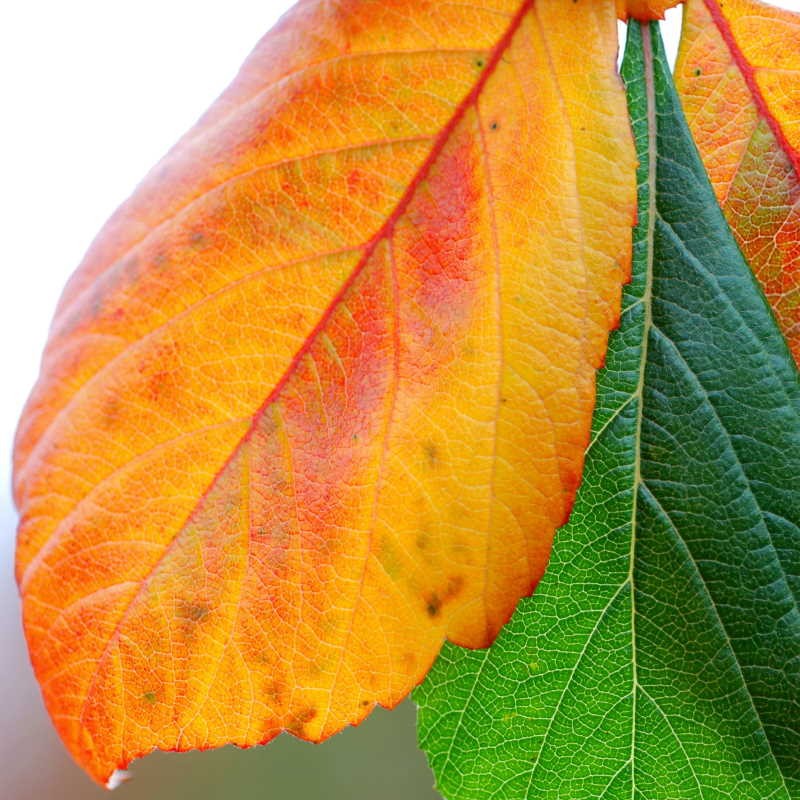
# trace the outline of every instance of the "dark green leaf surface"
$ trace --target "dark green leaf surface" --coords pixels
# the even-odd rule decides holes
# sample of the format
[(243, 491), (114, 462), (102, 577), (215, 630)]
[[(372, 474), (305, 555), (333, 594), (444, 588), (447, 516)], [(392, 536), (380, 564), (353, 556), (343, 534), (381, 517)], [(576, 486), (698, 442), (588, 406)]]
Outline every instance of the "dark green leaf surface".
[(621, 327), (612, 338), (606, 367), (599, 377), (597, 405), (584, 479), (570, 523), (559, 532), (549, 570), (533, 597), (524, 601), (491, 650), (469, 651), (447, 645), (427, 681), (417, 691), (420, 737), (443, 793), (448, 800), (580, 800), (584, 798), (667, 800), (800, 798), (800, 394), (796, 370), (764, 300), (721, 215), (681, 114), (656, 29), (631, 26), (624, 70), (640, 162), (640, 215), (635, 237), (635, 275), (625, 292)]

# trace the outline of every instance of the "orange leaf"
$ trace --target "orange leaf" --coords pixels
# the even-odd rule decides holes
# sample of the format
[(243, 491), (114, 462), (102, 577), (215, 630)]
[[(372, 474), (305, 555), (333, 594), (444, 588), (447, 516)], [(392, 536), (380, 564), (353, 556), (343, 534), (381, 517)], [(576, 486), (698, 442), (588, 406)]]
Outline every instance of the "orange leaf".
[(642, 21), (649, 21), (663, 19), (666, 11), (667, 10), (676, 6), (686, 0), (616, 0), (617, 14), (621, 20), (627, 20), (633, 18)]
[(32, 661), (53, 720), (74, 757), (100, 782), (152, 748), (180, 750), (267, 742), (283, 729), (316, 742), (363, 718), (376, 703), (393, 707), (424, 677), (446, 637), (470, 647), (486, 646), (543, 574), (555, 529), (568, 517), (582, 467), (594, 397), (594, 374), (619, 314), (620, 284), (628, 278), (635, 195), (633, 150), (616, 63), (614, 2), (480, 0), (472, 4), (396, 0), (377, 2), (302, 2), (259, 45), (234, 83), (110, 220), (66, 289), (54, 321), (41, 376), (18, 427), (14, 487), (21, 516), (16, 564)]
[(691, 0), (687, 3), (684, 28), (676, 71), (676, 81), (688, 121), (721, 206), (739, 244), (761, 284), (798, 365), (800, 361), (800, 15), (749, 0)]

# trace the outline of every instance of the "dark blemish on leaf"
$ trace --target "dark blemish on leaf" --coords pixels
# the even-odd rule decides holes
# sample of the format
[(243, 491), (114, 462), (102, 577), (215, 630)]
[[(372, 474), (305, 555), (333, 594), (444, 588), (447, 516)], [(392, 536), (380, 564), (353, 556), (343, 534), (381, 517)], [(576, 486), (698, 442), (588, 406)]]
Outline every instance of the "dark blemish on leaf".
[(187, 618), (195, 622), (198, 622), (204, 618), (210, 613), (210, 609), (204, 606), (198, 605), (188, 605), (186, 608), (186, 614)]
[(300, 735), (303, 731), (303, 728), (317, 716), (318, 712), (316, 708), (308, 707), (301, 710), (293, 716), (287, 727), (289, 731)]
[(360, 707), (364, 708), (368, 707), (370, 705), (371, 701), (367, 699), (365, 699), (360, 702)]
[(435, 467), (438, 462), (438, 450), (435, 443), (431, 441), (424, 442), (423, 449), (427, 464), (431, 467)]
[(299, 720), (304, 724), (305, 724), (311, 721), (317, 716), (318, 712), (316, 708), (312, 707), (309, 707), (298, 713), (297, 718)]
[(481, 58), (477, 58), (475, 62), (476, 67), (481, 68), (485, 67), (485, 60)]
[(157, 694), (153, 691), (147, 691), (142, 696), (142, 700), (146, 702), (146, 703), (150, 705), (154, 705), (157, 700)]
[(700, 68), (696, 68), (694, 71), (694, 75), (696, 76), (700, 76), (702, 73), (701, 69)]
[(464, 585), (464, 578), (460, 574), (449, 578), (445, 595), (445, 600), (447, 601), (456, 597), (461, 591)]
[(191, 233), (190, 238), (190, 244), (195, 247), (200, 247), (206, 243), (206, 238), (204, 233), (200, 230), (196, 230)]
[(435, 592), (428, 597), (426, 605), (426, 612), (430, 618), (434, 618), (438, 616), (441, 610), (442, 601)]
[(430, 541), (429, 533), (426, 531), (421, 531), (418, 535), (415, 542), (416, 546), (419, 550), (424, 551), (429, 547)]
[(447, 602), (455, 598), (461, 591), (464, 585), (464, 580), (463, 576), (458, 575), (450, 577), (442, 596), (436, 592), (432, 592), (426, 599), (426, 612), (431, 619), (435, 618), (440, 615), (443, 605)]
[(490, 125), (490, 130), (495, 131), (499, 129), (499, 124), (497, 121), (493, 121)]
[[(268, 701), (276, 705), (280, 705), (284, 702), (286, 695), (286, 685), (282, 682), (270, 680), (265, 687), (265, 696)], [(265, 664), (270, 663), (270, 659), (267, 654), (263, 654), (260, 661)]]

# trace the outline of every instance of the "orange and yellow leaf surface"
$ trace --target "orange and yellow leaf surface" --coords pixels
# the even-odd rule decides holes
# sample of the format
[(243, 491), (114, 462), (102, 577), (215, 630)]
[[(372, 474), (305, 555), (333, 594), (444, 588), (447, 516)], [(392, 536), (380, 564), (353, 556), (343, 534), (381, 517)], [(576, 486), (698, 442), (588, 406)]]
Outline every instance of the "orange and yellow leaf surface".
[(707, 169), (716, 194), (739, 245), (760, 282), (797, 363), (800, 364), (800, 15), (749, 0), (689, 0), (685, 8), (684, 29), (675, 76), (689, 125)]
[(74, 758), (100, 783), (152, 748), (176, 750), (265, 743), (283, 730), (316, 742), (363, 718), (376, 703), (393, 707), (424, 677), (446, 637), (469, 647), (486, 646), (543, 574), (555, 530), (569, 515), (587, 443), (594, 396), (594, 376), (619, 313), (620, 286), (628, 278), (635, 200), (634, 155), (619, 78), (614, 1), (474, 0), (470, 3), (410, 0), (309, 0), (298, 5), (258, 46), (233, 84), (109, 221), (67, 287), (56, 314), (41, 373), (19, 426), (15, 456), (15, 494), (21, 515), (16, 566), (31, 657), (50, 714)]
[(683, 0), (616, 0), (617, 12), (620, 19), (625, 20), (632, 18), (641, 21), (650, 21), (663, 19), (666, 11), (685, 1)]

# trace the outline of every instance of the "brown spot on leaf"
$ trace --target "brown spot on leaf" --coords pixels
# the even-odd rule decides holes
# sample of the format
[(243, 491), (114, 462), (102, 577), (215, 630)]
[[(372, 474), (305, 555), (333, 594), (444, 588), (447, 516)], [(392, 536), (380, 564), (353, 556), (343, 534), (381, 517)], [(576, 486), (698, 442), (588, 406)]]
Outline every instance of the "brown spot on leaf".
[(457, 597), (462, 591), (464, 584), (464, 578), (460, 575), (449, 576), (446, 586), (443, 591), (439, 592), (435, 591), (426, 596), (426, 612), (432, 619), (438, 617), (441, 613), (443, 606)]
[(194, 622), (199, 622), (210, 613), (210, 609), (206, 606), (194, 604), (188, 604), (185, 608), (185, 614), (186, 618)]
[(439, 459), (439, 455), (437, 445), (432, 441), (428, 441), (423, 444), (423, 450), (427, 464), (432, 468), (437, 466)]
[(287, 730), (298, 735), (302, 733), (305, 726), (316, 718), (318, 711), (316, 708), (309, 706), (295, 713), (287, 726)]
[(440, 614), (442, 603), (441, 599), (436, 592), (429, 594), (426, 600), (426, 612), (430, 618), (435, 618)]
[[(270, 679), (265, 683), (264, 696), (266, 700), (271, 706), (275, 707), (283, 705), (286, 693), (286, 684), (277, 680)], [(270, 656), (262, 655), (261, 663), (269, 663), (271, 660)]]
[(451, 600), (458, 596), (462, 590), (464, 585), (464, 577), (459, 575), (449, 577), (444, 597), (444, 602)]

